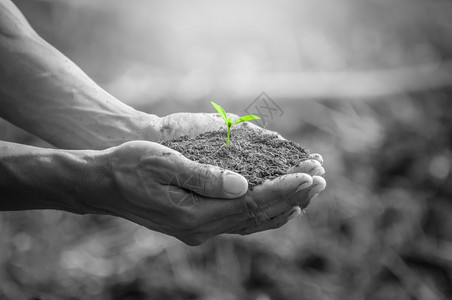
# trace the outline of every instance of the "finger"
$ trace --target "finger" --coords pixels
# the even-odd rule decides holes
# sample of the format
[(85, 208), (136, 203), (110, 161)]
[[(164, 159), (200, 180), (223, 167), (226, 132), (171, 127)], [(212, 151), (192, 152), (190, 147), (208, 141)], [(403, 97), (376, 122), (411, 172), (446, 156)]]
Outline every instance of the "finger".
[(258, 215), (254, 211), (259, 209), (258, 204), (254, 201), (252, 197), (247, 194), (239, 198), (226, 201), (219, 198), (208, 198), (186, 189), (181, 188), (177, 186), (171, 186), (168, 192), (168, 200), (176, 205), (185, 209), (192, 217), (192, 219), (196, 219), (199, 226), (203, 226), (218, 220), (217, 223), (222, 224), (222, 232), (231, 226), (231, 224), (240, 224), (247, 220), (252, 216)]
[[(249, 234), (261, 231), (278, 228), (282, 226), (292, 219), (298, 217), (301, 213), (301, 209), (296, 206), (288, 211), (277, 216), (271, 219), (269, 222), (262, 224), (252, 226), (248, 226), (242, 223), (235, 225), (231, 227), (230, 224), (235, 224), (236, 221), (238, 221), (236, 216), (229, 218), (221, 220), (216, 220), (204, 226), (199, 227), (198, 230), (194, 231), (190, 230), (181, 234), (184, 235), (190, 236), (194, 239), (199, 243), (201, 243), (210, 238), (217, 235), (225, 233), (243, 234)], [(225, 224), (227, 224), (230, 226), (225, 228)]]
[(290, 168), (287, 172), (288, 174), (295, 173), (304, 173), (308, 174), (312, 176), (322, 176), (325, 174), (325, 170), (322, 165), (318, 160), (314, 159), (309, 159), (304, 161), (293, 167)]
[(293, 174), (287, 174), (276, 178), (272, 180), (266, 180), (261, 184), (253, 188), (254, 189), (247, 194), (258, 204), (261, 209), (264, 209), (273, 205), (281, 200), (288, 199), (292, 195), (293, 195), (301, 190), (303, 190), (312, 185), (313, 179), (309, 174), (301, 173), (295, 173)]
[[(208, 198), (188, 190), (175, 186), (168, 186), (169, 190), (161, 190), (154, 194), (162, 196), (161, 200), (166, 202), (164, 211), (153, 218), (149, 218), (149, 210), (145, 208), (138, 210), (133, 213), (122, 211), (120, 216), (141, 225), (151, 229), (161, 228), (160, 232), (172, 235), (176, 233), (181, 237), (186, 236), (191, 236), (199, 233), (201, 237), (206, 237), (222, 233), (233, 224), (239, 224), (246, 220), (249, 216), (246, 209), (246, 202), (243, 197), (226, 201), (218, 198)], [(173, 224), (169, 227), (172, 231), (168, 232), (162, 224)], [(173, 202), (174, 206), (168, 205)], [(178, 230), (174, 231), (175, 227)]]
[[(313, 178), (307, 174), (288, 174), (269, 181), (265, 181), (263, 184), (256, 186), (253, 190), (249, 190), (247, 194), (239, 199), (243, 206), (241, 218), (243, 218), (242, 222), (248, 222), (245, 224), (259, 224), (267, 222), (270, 218), (275, 216), (274, 209), (277, 209), (278, 213), (281, 211), (286, 211), (300, 204), (295, 200), (298, 199), (297, 193), (304, 191), (313, 183)], [(297, 203), (294, 205), (290, 203)]]
[(178, 169), (169, 183), (194, 192), (206, 197), (215, 198), (224, 198), (228, 199), (237, 198), (245, 194), (248, 189), (248, 183), (246, 179), (237, 173), (215, 166), (197, 163), (182, 156), (173, 156), (174, 162), (174, 166)]
[(295, 206), (277, 215), (271, 217), (269, 216), (267, 221), (263, 222), (257, 218), (250, 218), (245, 221), (240, 222), (232, 226), (229, 226), (225, 233), (236, 233), (251, 229), (261, 228), (266, 227), (264, 228), (269, 228), (275, 225), (275, 228), (279, 227), (275, 222), (279, 224), (277, 217), (285, 214), (287, 217), (291, 216), (296, 217), (295, 211), (301, 211), (301, 207)]
[(185, 208), (188, 213), (192, 216), (192, 218), (197, 220), (200, 225), (206, 224), (213, 221), (225, 218), (230, 218), (234, 217), (235, 222), (241, 222), (248, 218), (248, 207), (249, 197), (243, 196), (239, 198), (226, 201), (220, 198), (211, 198), (203, 196), (195, 192), (176, 186), (168, 186), (167, 195), (167, 200), (168, 200), (177, 206)]
[(245, 194), (248, 188), (248, 182), (244, 177), (234, 172), (210, 165), (198, 163), (187, 158), (179, 152), (161, 145), (160, 151), (156, 156), (149, 160), (144, 160), (151, 172), (159, 175), (157, 180), (166, 185), (173, 185), (190, 190), (207, 197), (224, 198), (237, 198)]
[[(313, 188), (307, 185), (312, 183), (309, 180), (305, 183), (298, 186), (300, 190), (292, 195), (288, 195), (286, 199), (280, 201), (277, 206), (268, 207), (266, 210), (262, 210), (257, 202), (261, 203), (269, 200), (267, 199), (254, 199), (248, 194), (238, 199), (227, 201), (208, 199), (198, 195), (199, 199), (192, 208), (192, 215), (196, 216), (196, 226), (188, 228), (182, 235), (190, 236), (200, 243), (213, 236), (224, 233), (232, 233), (249, 234), (254, 232), (277, 228), (285, 224), (288, 220), (290, 215), (294, 217), (300, 214), (301, 209), (297, 206), (289, 206), (288, 202), (293, 203), (309, 202), (309, 197), (313, 198), (318, 193), (326, 186), (325, 180), (322, 177), (316, 176), (312, 180)], [(281, 178), (278, 180), (274, 180), (272, 187), (281, 186), (286, 181)], [(278, 192), (272, 190), (271, 195), (278, 195)], [(309, 175), (304, 174), (303, 178), (309, 178)]]
[(314, 159), (318, 161), (323, 165), (324, 159), (323, 161), (323, 157), (320, 154), (316, 153), (312, 153), (314, 154), (310, 154), (309, 157), (310, 159)]
[(232, 229), (226, 233), (238, 234), (243, 235), (247, 235), (268, 230), (280, 228), (281, 227), (291, 220), (296, 218), (301, 215), (301, 209), (297, 206), (289, 210), (274, 217), (266, 223), (248, 227), (245, 227), (238, 230), (234, 230)]
[(261, 127), (253, 123), (247, 122), (243, 123), (238, 124), (239, 127), (250, 129), (260, 134), (266, 134), (276, 136), (277, 139), (281, 140), (285, 140), (280, 134), (274, 131), (269, 130)]
[(225, 218), (231, 218), (230, 222), (225, 221), (223, 230), (240, 223), (246, 222), (259, 224), (264, 223), (270, 218), (276, 215), (271, 208), (276, 207), (276, 211), (286, 211), (300, 204), (298, 200), (301, 197), (296, 193), (303, 192), (306, 198), (310, 191), (305, 191), (313, 182), (313, 178), (307, 174), (288, 174), (264, 183), (247, 192), (247, 194), (237, 199), (232, 199), (229, 201), (223, 201), (217, 198), (205, 198), (194, 193), (188, 198), (189, 193), (180, 192), (172, 195), (176, 195), (180, 197), (172, 201), (179, 205), (189, 207), (200, 222), (204, 224)]
[(325, 189), (327, 185), (326, 181), (323, 177), (319, 176), (313, 176), (313, 182), (312, 187), (309, 192), (309, 201), (311, 201), (317, 197), (320, 193), (321, 192)]
[[(214, 236), (221, 234), (226, 233), (229, 228), (234, 227), (240, 228), (244, 228), (244, 223), (248, 216), (243, 213), (236, 213), (228, 216), (224, 216), (224, 209), (218, 214), (218, 218), (210, 218), (210, 222), (204, 223), (198, 223), (195, 227), (191, 227), (187, 228), (180, 233), (181, 236), (190, 236), (196, 240), (200, 243)], [(219, 203), (223, 204), (236, 201), (238, 200), (224, 201), (219, 200)], [(220, 212), (220, 209), (215, 211)]]
[(296, 206), (298, 206), (302, 209), (306, 208), (314, 198), (316, 198), (320, 192), (324, 190), (326, 186), (326, 182), (324, 178), (319, 176), (314, 176), (312, 185), (308, 186), (285, 198), (264, 209), (260, 210), (256, 210), (253, 216), (248, 219), (240, 224), (236, 225), (234, 229), (238, 230), (242, 228), (254, 227), (262, 225), (269, 222), (276, 216), (286, 212), (292, 209)]
[(266, 215), (273, 216), (278, 215), (288, 210), (288, 206), (300, 206), (303, 210), (309, 205), (311, 201), (317, 197), (326, 187), (326, 182), (324, 178), (319, 176), (313, 176), (313, 181), (312, 185), (304, 189), (299, 191), (295, 194), (286, 199), (287, 203), (279, 202), (265, 210)]

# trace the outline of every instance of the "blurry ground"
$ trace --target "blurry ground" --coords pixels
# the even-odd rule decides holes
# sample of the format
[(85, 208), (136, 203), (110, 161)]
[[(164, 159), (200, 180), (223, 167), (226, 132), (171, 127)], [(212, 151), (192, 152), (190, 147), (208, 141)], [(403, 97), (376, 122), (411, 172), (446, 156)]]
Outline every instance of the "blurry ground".
[[(328, 187), (308, 208), (305, 215), (278, 230), (242, 237), (220, 236), (199, 247), (190, 248), (168, 237), (152, 232), (126, 221), (108, 217), (80, 216), (54, 211), (0, 213), (0, 298), (15, 299), (210, 299), (452, 299), (452, 117), (452, 33), (452, 3), (445, 1), (227, 1), (89, 1), (23, 1), (15, 1), (39, 33), (77, 63), (92, 77), (115, 96), (140, 109), (162, 115), (179, 111), (212, 112), (209, 101), (213, 100), (238, 115), (264, 90), (285, 112), (269, 121), (268, 127), (324, 156)], [(0, 120), (0, 139), (42, 146), (46, 143)]]

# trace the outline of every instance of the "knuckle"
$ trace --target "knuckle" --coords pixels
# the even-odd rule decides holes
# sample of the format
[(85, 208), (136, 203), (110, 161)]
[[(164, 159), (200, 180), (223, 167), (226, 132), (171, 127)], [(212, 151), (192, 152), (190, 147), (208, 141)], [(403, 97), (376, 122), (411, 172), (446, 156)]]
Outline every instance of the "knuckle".
[(200, 180), (199, 185), (203, 191), (210, 191), (213, 189), (212, 184), (213, 175), (214, 175), (210, 167), (206, 166), (203, 166), (202, 172), (200, 172), (200, 176), (201, 176)]
[(201, 192), (211, 191), (213, 188), (214, 175), (210, 167), (205, 165), (198, 165), (197, 167), (196, 178), (196, 182), (194, 182), (193, 181), (191, 190), (198, 193)]

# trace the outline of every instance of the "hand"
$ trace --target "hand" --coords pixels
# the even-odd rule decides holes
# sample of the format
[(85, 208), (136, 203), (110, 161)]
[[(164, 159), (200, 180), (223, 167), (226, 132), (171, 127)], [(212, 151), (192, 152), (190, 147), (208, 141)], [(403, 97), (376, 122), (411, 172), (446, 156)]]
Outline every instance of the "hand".
[[(256, 187), (246, 195), (255, 201), (257, 211), (252, 212), (257, 216), (251, 219), (243, 225), (239, 225), (232, 228), (227, 232), (245, 235), (267, 230), (279, 228), (292, 219), (298, 217), (304, 208), (326, 188), (326, 182), (323, 177), (325, 173), (323, 166), (323, 158), (318, 154), (311, 154), (308, 160), (303, 161), (298, 165), (288, 170), (286, 175), (277, 178), (270, 181), (266, 181), (262, 184)], [(305, 181), (305, 183), (297, 186), (298, 180)]]
[[(319, 154), (311, 154), (308, 160), (302, 162), (297, 166), (287, 170), (287, 174), (301, 173), (298, 176), (303, 176), (307, 175), (311, 176), (312, 184), (306, 193), (298, 193), (298, 201), (293, 202), (292, 200), (279, 196), (274, 199), (284, 203), (293, 203), (291, 207), (279, 203), (279, 207), (285, 207), (287, 211), (281, 212), (277, 217), (273, 213), (268, 216), (261, 218), (260, 224), (253, 224), (235, 232), (237, 233), (246, 234), (282, 226), (287, 220), (287, 215), (293, 213), (291, 218), (301, 214), (301, 210), (298, 206), (305, 208), (313, 198), (315, 198), (326, 186), (326, 182), (323, 177), (325, 173), (323, 166), (323, 157)], [(205, 132), (225, 129), (224, 121), (220, 115), (216, 113), (175, 113), (162, 118), (160, 124), (161, 140), (169, 140), (181, 136), (186, 135), (194, 137)], [(293, 180), (293, 176), (285, 177), (276, 178), (273, 182), (265, 182), (254, 191), (247, 193), (252, 195), (253, 198), (258, 199), (260, 195), (264, 195), (272, 190), (276, 193), (284, 196), (289, 191), (283, 190), (290, 186), (290, 184), (285, 185), (279, 182), (290, 179)], [(237, 124), (237, 127), (244, 127), (266, 134), (271, 134), (276, 135), (281, 139), (285, 139), (276, 132), (262, 128), (250, 122)], [(228, 114), (233, 119), (238, 119), (238, 115)], [(269, 204), (261, 204), (265, 207)], [(264, 221), (267, 217), (268, 221)], [(277, 203), (272, 204), (277, 206)]]
[[(165, 141), (170, 140), (182, 136), (187, 135), (191, 137), (195, 137), (200, 134), (210, 131), (215, 131), (227, 128), (223, 119), (218, 113), (175, 113), (161, 118), (158, 130), (161, 134), (160, 140)], [(248, 128), (260, 132), (268, 134), (276, 134), (282, 139), (283, 137), (277, 133), (260, 127), (250, 122), (237, 124), (234, 128)], [(237, 115), (228, 113), (228, 116), (235, 120), (239, 118)]]
[[(305, 204), (307, 199), (312, 196), (320, 188), (312, 187), (313, 177), (307, 174), (290, 174), (283, 176), (287, 180), (278, 179), (249, 191), (246, 180), (238, 174), (223, 170), (218, 167), (196, 163), (186, 158), (179, 153), (159, 144), (145, 141), (133, 141), (106, 150), (116, 192), (109, 194), (108, 199), (96, 203), (96, 209), (105, 213), (125, 218), (148, 228), (173, 236), (190, 245), (198, 245), (213, 236), (227, 232), (244, 234), (280, 226), (285, 223), (293, 211), (292, 206)], [(273, 222), (266, 222), (273, 218)]]

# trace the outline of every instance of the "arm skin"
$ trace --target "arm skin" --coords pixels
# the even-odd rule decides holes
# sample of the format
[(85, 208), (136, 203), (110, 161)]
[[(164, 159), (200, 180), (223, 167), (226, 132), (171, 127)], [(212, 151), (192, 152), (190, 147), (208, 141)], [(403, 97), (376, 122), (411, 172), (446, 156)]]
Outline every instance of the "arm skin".
[(96, 197), (102, 193), (108, 192), (112, 182), (110, 173), (107, 168), (107, 159), (97, 151), (87, 150), (79, 151), (47, 149), (0, 141), (0, 211), (9, 211), (35, 209), (58, 209), (80, 214), (87, 214), (89, 205)]
[[(162, 117), (138, 111), (115, 98), (90, 79), (79, 67), (35, 33), (18, 9), (10, 1), (0, 0), (0, 83), (0, 116), (23, 129), (40, 137), (58, 148), (75, 149), (103, 149), (134, 140), (144, 140), (156, 142), (167, 140), (183, 135), (195, 136), (209, 130), (224, 129), (224, 122), (218, 114), (214, 113), (207, 114), (177, 113)], [(269, 133), (269, 131), (250, 123), (238, 125)], [(236, 115), (229, 116), (237, 119)]]
[[(298, 206), (305, 207), (326, 185), (321, 157), (302, 163), (289, 174), (265, 183), (244, 195), (225, 195), (224, 172), (213, 166), (202, 166), (181, 157), (180, 153), (175, 153), (170, 157), (165, 155), (172, 150), (152, 142), (156, 142), (187, 134), (193, 136), (206, 131), (223, 128), (224, 122), (218, 114), (196, 114), (178, 113), (161, 118), (157, 116), (140, 112), (118, 100), (101, 88), (71, 61), (37, 35), (13, 3), (7, 0), (0, 0), (0, 117), (42, 138), (58, 148), (69, 149), (107, 149), (102, 151), (84, 150), (78, 151), (42, 149), (0, 141), (0, 210), (46, 209), (59, 209), (82, 214), (89, 213), (108, 214), (121, 217), (147, 227), (176, 237), (189, 244), (197, 244), (212, 236), (222, 233), (246, 234), (279, 227), (286, 223), (291, 215), (300, 213)], [(209, 187), (207, 192), (195, 190), (197, 205), (190, 208), (175, 207), (168, 197), (168, 187), (173, 185), (174, 176), (183, 170), (188, 179), (197, 178), (198, 186)], [(185, 199), (194, 185), (180, 186), (179, 196)], [(253, 124), (238, 124), (264, 132), (269, 132)], [(124, 142), (144, 139), (140, 142)]]
[[(207, 165), (198, 164), (186, 158), (179, 153), (156, 143), (145, 141), (133, 141), (101, 151), (89, 150), (74, 150), (46, 149), (0, 141), (0, 210), (56, 209), (81, 214), (91, 213), (111, 215), (129, 220), (153, 230), (173, 236), (190, 245), (198, 245), (213, 236), (224, 233), (235, 233), (246, 234), (279, 227), (285, 224), (293, 213), (300, 214), (300, 209), (293, 206), (302, 205), (299, 200), (312, 198), (322, 187), (314, 187), (314, 178), (307, 174), (289, 174), (274, 180), (265, 188), (260, 186), (251, 191), (247, 191), (247, 182), (241, 176)], [(228, 188), (231, 177), (240, 181), (241, 190)], [(176, 174), (179, 180), (174, 180)]]
[(159, 117), (138, 111), (116, 99), (96, 84), (76, 65), (35, 33), (18, 9), (10, 1), (0, 0), (0, 116), (14, 124), (60, 148), (83, 149), (104, 149), (127, 141), (141, 139), (155, 141), (162, 137), (157, 128), (161, 121)]

